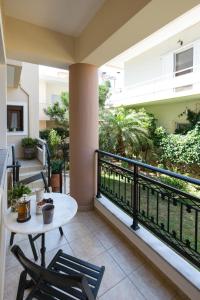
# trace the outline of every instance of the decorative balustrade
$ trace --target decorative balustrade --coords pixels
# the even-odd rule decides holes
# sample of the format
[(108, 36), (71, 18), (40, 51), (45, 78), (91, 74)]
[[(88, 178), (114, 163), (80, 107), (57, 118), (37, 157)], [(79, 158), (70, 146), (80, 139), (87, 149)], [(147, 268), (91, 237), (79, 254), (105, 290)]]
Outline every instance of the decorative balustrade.
[(98, 150), (98, 189), (97, 198), (102, 194), (133, 218), (133, 222), (132, 226), (133, 230), (137, 230), (141, 224), (197, 267), (200, 268), (200, 199), (197, 197), (164, 183), (159, 179), (161, 174), (172, 177), (196, 186), (200, 186), (200, 180), (181, 175), (173, 172), (148, 165), (139, 161), (129, 159)]

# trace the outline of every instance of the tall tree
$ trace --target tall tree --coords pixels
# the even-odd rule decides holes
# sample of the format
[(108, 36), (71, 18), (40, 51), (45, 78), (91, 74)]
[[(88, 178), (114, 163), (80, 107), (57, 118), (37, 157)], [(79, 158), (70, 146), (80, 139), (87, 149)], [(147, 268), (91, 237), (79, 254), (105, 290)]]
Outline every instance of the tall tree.
[(102, 110), (105, 106), (105, 103), (108, 98), (109, 98), (111, 94), (110, 93), (110, 88), (111, 86), (110, 81), (105, 81), (105, 83), (100, 85), (99, 86), (99, 106)]
[(134, 110), (130, 111), (122, 107), (115, 109), (107, 110), (102, 113), (100, 119), (100, 147), (104, 150), (124, 156), (133, 157), (133, 155), (138, 156), (141, 151), (145, 151), (150, 148), (152, 143), (148, 135), (148, 130), (144, 121), (144, 114), (139, 114)]
[(45, 114), (50, 117), (50, 119), (54, 120), (59, 125), (66, 126), (64, 127), (69, 126), (69, 93), (67, 92), (62, 92), (60, 96), (60, 101), (55, 102), (54, 104), (49, 106), (45, 109), (44, 110)]

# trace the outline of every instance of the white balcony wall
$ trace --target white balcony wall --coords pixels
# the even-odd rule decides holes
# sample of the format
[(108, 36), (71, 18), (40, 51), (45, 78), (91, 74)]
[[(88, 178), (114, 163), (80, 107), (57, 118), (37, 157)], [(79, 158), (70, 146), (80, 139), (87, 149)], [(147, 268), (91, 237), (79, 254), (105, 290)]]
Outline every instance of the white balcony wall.
[[(192, 26), (162, 43), (139, 55), (134, 56), (134, 50), (133, 53), (133, 58), (124, 63), (124, 88), (122, 93), (113, 94), (110, 100), (110, 104), (115, 106), (122, 105), (138, 104), (179, 97), (197, 94), (200, 92), (200, 33), (200, 23), (197, 24)], [(193, 47), (193, 73), (190, 73), (177, 77), (174, 71), (174, 54), (178, 51), (183, 51), (189, 47)], [(193, 85), (189, 88), (180, 88), (188, 85)], [(180, 41), (182, 41), (182, 45), (180, 45)]]

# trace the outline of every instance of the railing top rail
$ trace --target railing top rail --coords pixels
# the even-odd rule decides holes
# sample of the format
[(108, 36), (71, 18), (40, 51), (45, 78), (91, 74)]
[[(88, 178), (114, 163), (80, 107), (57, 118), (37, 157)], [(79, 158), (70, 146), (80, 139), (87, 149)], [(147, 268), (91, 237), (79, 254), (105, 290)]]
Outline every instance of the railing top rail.
[(38, 138), (37, 137), (38, 142), (42, 144), (46, 144), (46, 141), (44, 139)]
[(182, 180), (200, 186), (200, 180), (194, 178), (179, 174), (176, 173), (168, 170), (159, 168), (154, 166), (149, 165), (140, 161), (126, 158), (118, 155), (112, 154), (108, 152), (100, 150), (96, 150), (96, 152), (104, 155), (110, 157), (135, 165), (139, 167), (142, 167), (149, 170), (156, 172)]

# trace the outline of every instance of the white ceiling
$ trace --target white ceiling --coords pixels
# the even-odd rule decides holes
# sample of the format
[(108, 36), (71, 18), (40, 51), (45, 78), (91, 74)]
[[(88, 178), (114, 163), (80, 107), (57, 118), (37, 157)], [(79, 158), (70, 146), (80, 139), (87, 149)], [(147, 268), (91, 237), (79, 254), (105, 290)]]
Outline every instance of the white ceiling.
[(100, 8), (106, 0), (4, 0), (5, 14), (12, 17), (32, 23), (55, 31), (74, 36), (78, 36), (83, 30)]

